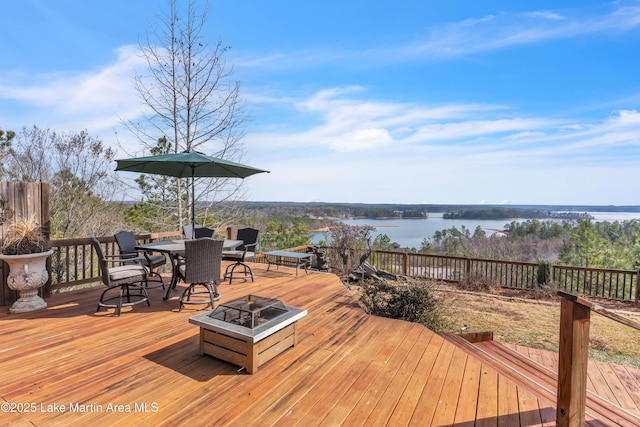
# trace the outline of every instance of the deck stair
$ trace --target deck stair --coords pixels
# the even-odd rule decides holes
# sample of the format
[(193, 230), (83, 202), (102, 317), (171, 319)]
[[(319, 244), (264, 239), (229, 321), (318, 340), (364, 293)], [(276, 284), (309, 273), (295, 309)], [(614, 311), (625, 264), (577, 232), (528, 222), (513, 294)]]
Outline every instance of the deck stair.
[[(474, 342), (469, 342), (462, 335), (451, 333), (441, 333), (442, 337), (457, 346), (463, 349), (469, 354), (477, 358), (482, 362), (522, 387), (528, 390), (542, 400), (555, 407), (557, 400), (557, 372), (496, 341), (490, 340)], [(640, 426), (640, 417), (598, 395), (587, 389), (586, 410), (588, 425), (603, 425)]]

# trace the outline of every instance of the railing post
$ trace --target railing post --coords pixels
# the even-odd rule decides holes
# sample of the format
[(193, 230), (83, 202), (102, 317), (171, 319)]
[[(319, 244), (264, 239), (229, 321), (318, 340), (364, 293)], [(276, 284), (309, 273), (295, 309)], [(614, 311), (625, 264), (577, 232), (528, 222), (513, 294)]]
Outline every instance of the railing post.
[(636, 302), (640, 301), (640, 271), (639, 269), (636, 273), (636, 284), (635, 282), (636, 289), (635, 300)]
[(408, 253), (405, 251), (404, 250), (403, 257), (403, 270), (402, 274), (406, 276), (408, 275)]
[(561, 300), (559, 355), (557, 406), (557, 426), (585, 426), (586, 391), (590, 316), (590, 307), (584, 305), (573, 299), (571, 295), (560, 292)]

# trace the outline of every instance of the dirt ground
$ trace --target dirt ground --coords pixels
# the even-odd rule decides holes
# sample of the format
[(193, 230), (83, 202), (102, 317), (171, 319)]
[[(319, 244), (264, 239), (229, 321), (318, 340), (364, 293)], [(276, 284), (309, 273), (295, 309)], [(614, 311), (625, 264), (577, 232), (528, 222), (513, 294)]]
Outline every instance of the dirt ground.
[[(500, 288), (499, 289), (491, 290), (490, 294), (502, 297), (513, 298), (517, 298), (529, 300), (555, 302), (559, 302), (559, 297), (554, 293), (539, 293), (527, 290)], [(601, 298), (585, 297), (591, 302), (607, 309), (617, 311), (624, 311), (636, 313), (640, 313), (640, 303), (636, 302), (620, 301), (612, 300)], [(450, 287), (452, 291), (456, 288)]]

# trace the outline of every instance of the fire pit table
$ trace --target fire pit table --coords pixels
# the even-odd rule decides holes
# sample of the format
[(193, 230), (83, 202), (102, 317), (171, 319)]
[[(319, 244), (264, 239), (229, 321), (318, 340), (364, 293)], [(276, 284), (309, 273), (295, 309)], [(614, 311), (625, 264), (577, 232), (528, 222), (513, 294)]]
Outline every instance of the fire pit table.
[(306, 310), (298, 308), (286, 306), (279, 300), (252, 295), (248, 295), (237, 300), (220, 304), (210, 312), (191, 317), (189, 322), (200, 327), (200, 352), (245, 368), (249, 374), (256, 372), (260, 366), (291, 347), (296, 346), (297, 336), (297, 321), (308, 314)]

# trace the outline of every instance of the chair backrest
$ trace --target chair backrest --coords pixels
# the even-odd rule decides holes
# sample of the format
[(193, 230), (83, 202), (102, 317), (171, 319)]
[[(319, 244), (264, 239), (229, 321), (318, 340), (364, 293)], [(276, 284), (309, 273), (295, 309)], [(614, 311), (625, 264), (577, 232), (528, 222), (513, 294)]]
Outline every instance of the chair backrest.
[(216, 230), (205, 227), (200, 227), (195, 229), (195, 237), (196, 239), (206, 237), (213, 237), (215, 231)]
[(221, 272), (222, 250), (224, 241), (210, 238), (200, 238), (202, 239), (189, 240), (185, 241), (185, 283), (200, 283), (219, 282), (221, 277)]
[(117, 244), (119, 248), (121, 254), (126, 255), (128, 254), (137, 255), (137, 250), (135, 249), (137, 245), (134, 233), (126, 231), (120, 231), (114, 235)]
[[(194, 239), (193, 234), (194, 226), (191, 224), (187, 224), (189, 225), (184, 225), (182, 228), (182, 233), (185, 239), (187, 240)], [(203, 226), (199, 225), (195, 225), (195, 230), (197, 230), (201, 228), (203, 228)]]
[[(251, 228), (245, 228), (237, 230), (237, 240), (242, 240), (243, 244), (238, 247), (237, 250), (244, 250), (246, 245), (252, 245), (258, 243), (259, 230)], [(247, 248), (254, 253), (258, 249), (258, 245), (254, 246)]]
[(109, 278), (110, 277), (107, 263), (100, 243), (96, 237), (91, 237), (91, 244), (95, 251), (97, 256), (101, 272), (101, 275), (103, 283), (108, 286), (110, 285)]

